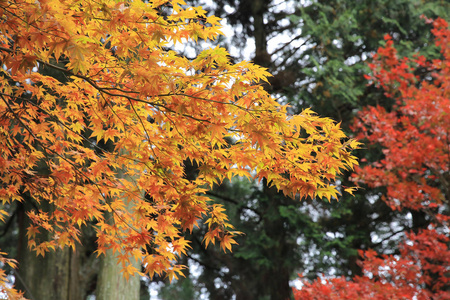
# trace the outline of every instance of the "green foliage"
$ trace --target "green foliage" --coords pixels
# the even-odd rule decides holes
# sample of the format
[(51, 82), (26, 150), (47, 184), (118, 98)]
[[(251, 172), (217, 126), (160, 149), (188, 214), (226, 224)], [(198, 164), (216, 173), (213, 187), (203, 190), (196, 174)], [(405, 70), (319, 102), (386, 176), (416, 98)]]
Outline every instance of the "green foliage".
[[(421, 1), (410, 1), (368, 0), (352, 2), (338, 0), (334, 1), (313, 1), (310, 5), (298, 7), (296, 14), (298, 18), (291, 19), (291, 24), (302, 30), (299, 38), (307, 41), (306, 50), (300, 52), (292, 62), (291, 68), (299, 70), (295, 77), (300, 80), (308, 83), (287, 93), (293, 105), (312, 106), (322, 114), (333, 117), (341, 121), (348, 122), (356, 109), (373, 102), (384, 103), (383, 95), (366, 85), (366, 82), (362, 75), (369, 72), (366, 60), (375, 52), (383, 38), (384, 34), (389, 33), (397, 40), (403, 41), (399, 50), (400, 55), (410, 55), (420, 49), (421, 53), (426, 55), (437, 54), (435, 46), (429, 43), (430, 37), (429, 26), (424, 23), (420, 16), (425, 15), (432, 18), (437, 16), (448, 17), (450, 10), (450, 3), (443, 1), (429, 1), (426, 5)], [(281, 56), (289, 55), (293, 50), (288, 48)]]
[(172, 284), (163, 286), (159, 291), (158, 296), (163, 300), (170, 300), (174, 299), (181, 300), (188, 300), (199, 299), (199, 294), (194, 285), (190, 277), (181, 278), (173, 282)]

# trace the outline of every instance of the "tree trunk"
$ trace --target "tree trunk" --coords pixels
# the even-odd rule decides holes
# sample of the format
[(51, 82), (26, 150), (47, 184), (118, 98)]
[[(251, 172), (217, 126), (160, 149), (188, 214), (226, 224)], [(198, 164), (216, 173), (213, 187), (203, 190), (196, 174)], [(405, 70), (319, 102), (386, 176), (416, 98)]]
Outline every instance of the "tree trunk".
[(279, 209), (283, 204), (284, 201), (291, 201), (279, 193), (275, 187), (269, 187), (266, 179), (263, 180), (264, 186), (263, 191), (268, 198), (266, 210), (273, 218), (266, 218), (264, 225), (265, 231), (267, 235), (274, 243), (269, 252), (272, 253), (273, 261), (271, 266), (262, 270), (263, 278), (262, 283), (265, 285), (260, 289), (266, 289), (266, 294), (270, 296), (270, 300), (286, 300), (291, 299), (291, 289), (289, 285), (289, 277), (294, 270), (285, 260), (291, 256), (294, 245), (288, 242), (287, 237), (287, 230), (284, 226), (285, 221), (279, 213)]
[(251, 11), (253, 19), (253, 36), (255, 40), (255, 57), (252, 59), (255, 63), (264, 67), (268, 67), (271, 62), (271, 58), (267, 51), (267, 41), (266, 30), (264, 22), (264, 15), (268, 9), (268, 1), (264, 0), (254, 0), (251, 5)]
[[(131, 277), (126, 281), (121, 272), (121, 265), (117, 263), (117, 255), (113, 254), (112, 250), (107, 250), (105, 254), (101, 259), (96, 295), (96, 300), (139, 300), (140, 279), (138, 275)], [(132, 264), (139, 269), (139, 264), (137, 262)]]
[[(99, 273), (96, 291), (96, 300), (139, 300), (140, 296), (140, 279), (138, 275), (130, 276), (128, 280), (125, 279), (121, 271), (122, 267), (118, 262), (118, 253), (114, 254), (110, 248), (101, 258), (100, 268)], [(127, 177), (126, 170), (119, 170), (116, 178), (123, 178)], [(106, 221), (112, 222), (113, 219), (111, 213), (106, 213)], [(139, 270), (140, 267), (139, 262), (134, 261), (132, 265)], [(127, 204), (129, 210), (131, 207), (132, 203)], [(111, 145), (106, 145), (106, 149), (110, 149)], [(141, 194), (144, 198), (144, 193)]]
[[(18, 268), (15, 274), (15, 280), (17, 288), (25, 292), (25, 297), (31, 300), (58, 300), (62, 299), (75, 300), (82, 300), (85, 296), (85, 291), (82, 284), (79, 283), (78, 264), (78, 254), (68, 248), (60, 249), (56, 249), (47, 253), (44, 257), (36, 255), (36, 252), (30, 250), (28, 246), (28, 241), (26, 234), (30, 221), (26, 214), (32, 207), (30, 198), (25, 198), (25, 202), (20, 206), (18, 214), (19, 235), (18, 254)], [(48, 238), (44, 232), (41, 236)]]

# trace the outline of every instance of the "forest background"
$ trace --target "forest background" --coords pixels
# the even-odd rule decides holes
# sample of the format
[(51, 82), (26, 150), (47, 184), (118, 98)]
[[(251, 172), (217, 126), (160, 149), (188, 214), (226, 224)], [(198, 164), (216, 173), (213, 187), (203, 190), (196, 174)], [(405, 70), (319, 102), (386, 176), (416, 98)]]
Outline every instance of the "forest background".
[[(359, 180), (362, 187), (352, 195), (344, 194), (330, 202), (317, 199), (294, 200), (265, 185), (244, 179), (227, 181), (207, 192), (208, 196), (223, 204), (232, 224), (245, 235), (237, 237), (232, 253), (225, 253), (217, 246), (204, 247), (203, 237), (207, 226), (195, 229), (187, 238), (192, 241), (191, 248), (180, 262), (191, 267), (184, 276), (169, 284), (167, 279), (157, 276), (150, 280), (142, 278), (140, 282), (140, 299), (150, 299), (149, 291), (158, 290), (159, 299), (286, 299), (300, 296), (292, 291), (291, 286), (301, 273), (303, 285), (309, 280), (344, 276), (347, 280), (367, 274), (359, 250), (374, 250), (376, 257), (382, 259), (401, 258), (404, 253), (401, 243), (409, 239), (408, 233), (420, 234), (431, 227), (439, 229), (435, 235), (424, 236), (424, 241), (444, 249), (443, 258), (448, 251), (448, 226), (443, 216), (448, 216), (449, 143), (439, 147), (443, 158), (437, 171), (439, 178), (431, 177), (436, 171), (424, 162), (407, 165), (386, 168), (389, 146), (380, 139), (373, 139), (362, 129), (372, 126), (368, 117), (384, 112), (393, 113), (385, 119), (409, 115), (401, 110), (397, 100), (400, 96), (389, 90), (389, 83), (376, 75), (378, 70), (388, 68), (381, 63), (375, 64), (371, 59), (380, 47), (391, 50), (385, 57), (413, 58), (418, 53), (428, 61), (445, 60), (445, 54), (439, 51), (448, 48), (449, 43), (436, 47), (432, 21), (439, 17), (449, 21), (450, 3), (446, 1), (363, 1), (235, 1), (188, 1), (188, 5), (201, 6), (210, 14), (222, 18), (233, 31), (233, 36), (223, 36), (216, 41), (218, 45), (228, 48), (235, 62), (250, 58), (273, 74), (265, 88), (281, 103), (290, 105), (292, 115), (310, 107), (319, 115), (337, 120), (347, 134), (366, 138), (364, 147), (357, 152), (361, 163), (359, 174), (352, 177), (350, 172), (344, 174), (338, 183), (343, 187), (353, 186)], [(29, 253), (26, 247), (17, 248), (20, 226), (28, 226), (23, 218), (25, 207), (9, 206), (10, 218), (1, 226), (1, 249), (29, 264), (46, 267), (53, 264), (51, 254), (46, 256), (46, 261)], [(84, 249), (77, 262), (82, 278), (76, 283), (82, 299), (95, 294), (99, 263), (93, 253), (95, 249), (92, 233), (87, 232), (83, 244)], [(407, 170), (407, 185), (396, 189), (405, 193), (410, 190), (422, 191), (424, 182), (438, 190), (439, 195), (423, 200), (437, 205), (428, 207), (392, 203), (399, 195), (392, 195), (393, 178), (401, 177), (400, 170)], [(448, 278), (448, 261), (443, 261), (444, 270), (432, 270), (430, 281), (417, 283), (421, 289), (444, 293), (450, 290), (446, 280), (433, 290), (437, 278)], [(51, 290), (60, 269), (40, 278), (22, 278), (29, 281), (25, 290), (38, 294), (38, 289)], [(408, 87), (428, 79), (439, 68), (416, 64), (412, 71), (418, 82), (404, 82)], [(392, 176), (383, 182), (381, 174), (363, 177), (366, 166), (390, 171)], [(186, 57), (194, 59), (206, 44), (193, 42), (184, 49)], [(411, 149), (403, 145), (405, 150), (400, 145), (394, 150), (406, 157), (420, 147), (416, 145)], [(439, 84), (443, 89), (443, 108), (448, 102), (448, 85)], [(434, 150), (426, 149), (420, 155), (437, 156)], [(411, 138), (416, 140), (431, 129), (426, 128)], [(450, 124), (444, 122), (439, 128), (448, 133)], [(395, 74), (396, 66), (393, 62), (388, 71)], [(186, 171), (189, 176), (196, 177), (193, 168)], [(411, 197), (422, 197), (413, 193), (406, 201), (415, 202)], [(424, 275), (426, 271), (419, 269), (414, 274)], [(383, 128), (383, 135), (395, 134)], [(317, 297), (321, 288), (313, 287)], [(424, 97), (422, 105), (431, 99)], [(297, 299), (308, 299), (306, 294)], [(427, 261), (437, 261), (435, 256)], [(393, 276), (385, 279), (392, 282)], [(393, 287), (402, 286), (397, 282)]]

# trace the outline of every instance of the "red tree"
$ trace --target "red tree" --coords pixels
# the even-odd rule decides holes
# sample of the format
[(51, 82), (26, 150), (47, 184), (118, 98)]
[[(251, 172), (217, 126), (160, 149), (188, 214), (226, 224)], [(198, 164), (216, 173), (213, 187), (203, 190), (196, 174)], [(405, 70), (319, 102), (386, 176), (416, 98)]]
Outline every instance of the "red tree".
[(357, 169), (354, 175), (355, 181), (366, 184), (369, 188), (384, 187), (386, 192), (381, 198), (394, 210), (409, 210), (419, 214), (424, 222), (413, 222), (413, 232), (406, 233), (406, 238), (399, 246), (399, 255), (379, 255), (374, 250), (360, 251), (364, 275), (348, 281), (344, 278), (338, 278), (305, 284), (301, 290), (294, 290), (295, 299), (450, 299), (449, 285), (450, 281), (449, 218), (448, 213), (450, 193), (450, 33), (447, 23), (441, 19), (437, 19), (433, 23), (436, 46), (440, 49), (441, 59), (429, 60), (422, 56), (411, 58), (398, 58), (390, 35), (385, 36), (385, 47), (380, 48), (370, 66), (373, 74), (367, 78), (385, 90), (387, 96), (396, 101), (391, 110), (378, 106), (365, 108), (359, 115), (354, 126), (359, 138), (365, 138), (369, 144), (379, 144), (383, 149), (384, 159)]

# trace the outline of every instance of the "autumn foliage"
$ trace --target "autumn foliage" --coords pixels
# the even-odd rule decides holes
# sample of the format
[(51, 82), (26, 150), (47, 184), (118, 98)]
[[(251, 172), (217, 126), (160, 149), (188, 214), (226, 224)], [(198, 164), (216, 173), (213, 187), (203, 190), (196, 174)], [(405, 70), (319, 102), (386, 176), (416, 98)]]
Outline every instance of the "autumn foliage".
[(322, 282), (306, 283), (302, 290), (293, 290), (297, 299), (450, 299), (450, 257), (449, 219), (448, 215), (450, 192), (450, 32), (446, 22), (440, 18), (432, 22), (436, 45), (440, 50), (441, 59), (429, 60), (421, 55), (411, 58), (398, 58), (391, 36), (385, 35), (386, 45), (379, 49), (370, 65), (373, 75), (367, 77), (395, 101), (391, 111), (379, 106), (365, 108), (354, 123), (359, 138), (365, 138), (369, 143), (382, 145), (384, 158), (380, 160), (357, 169), (353, 179), (373, 188), (385, 187), (384, 201), (394, 210), (409, 210), (423, 213), (428, 224), (406, 235), (405, 239), (399, 246), (399, 255), (379, 255), (374, 250), (360, 251), (364, 275), (348, 281), (344, 278), (337, 278)]
[[(51, 206), (50, 210), (37, 209), (28, 214), (34, 224), (28, 228), (29, 245), (39, 256), (59, 247), (76, 247), (82, 226), (93, 226), (97, 233), (97, 251), (100, 255), (110, 248), (117, 252), (126, 277), (139, 271), (127, 262), (132, 258), (141, 261), (148, 276), (165, 273), (171, 278), (180, 273), (183, 267), (175, 264), (176, 256), (185, 253), (190, 246), (183, 236), (201, 221), (209, 226), (203, 242), (207, 245), (218, 241), (222, 250), (231, 250), (235, 233), (221, 205), (205, 196), (205, 190), (227, 178), (242, 176), (258, 179), (267, 178), (269, 183), (290, 196), (330, 198), (338, 193), (332, 183), (342, 170), (352, 168), (357, 162), (349, 152), (359, 144), (353, 140), (344, 141), (345, 136), (336, 123), (306, 110), (298, 115), (288, 115), (285, 108), (267, 94), (259, 84), (269, 75), (264, 69), (248, 62), (232, 64), (225, 49), (218, 47), (204, 50), (191, 60), (173, 50), (188, 40), (212, 40), (220, 33), (219, 19), (206, 13), (201, 7), (186, 7), (181, 0), (165, 1), (27, 1), (0, 1), (0, 57), (3, 67), (0, 72), (0, 198), (3, 204), (24, 201), (24, 195), (31, 197), (39, 205), (45, 203)], [(186, 179), (185, 168), (186, 163), (198, 166), (198, 177), (190, 180)], [(41, 241), (39, 232), (48, 231), (53, 239)]]

